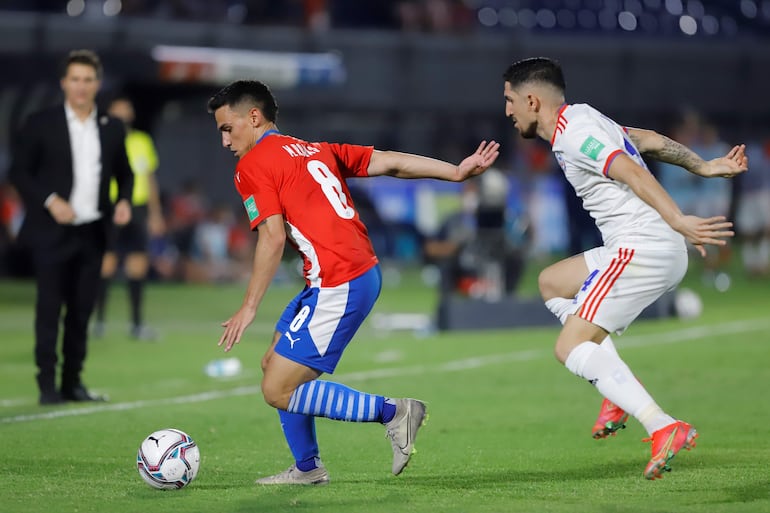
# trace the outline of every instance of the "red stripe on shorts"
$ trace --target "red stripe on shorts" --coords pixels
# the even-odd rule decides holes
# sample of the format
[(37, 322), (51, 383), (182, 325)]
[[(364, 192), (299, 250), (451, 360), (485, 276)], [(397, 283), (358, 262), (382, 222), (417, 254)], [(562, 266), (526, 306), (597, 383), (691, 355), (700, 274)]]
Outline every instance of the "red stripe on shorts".
[(599, 307), (634, 255), (634, 249), (619, 248), (618, 253), (618, 257), (614, 258), (606, 271), (602, 275), (596, 285), (589, 294), (577, 315), (592, 323)]

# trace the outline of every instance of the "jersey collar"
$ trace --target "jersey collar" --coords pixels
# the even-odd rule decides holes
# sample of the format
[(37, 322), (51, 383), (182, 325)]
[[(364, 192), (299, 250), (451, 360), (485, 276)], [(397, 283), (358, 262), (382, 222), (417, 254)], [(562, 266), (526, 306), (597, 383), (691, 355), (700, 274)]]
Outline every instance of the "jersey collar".
[(557, 113), (557, 120), (552, 137), (550, 141), (551, 147), (554, 144), (557, 134), (562, 132), (566, 126), (566, 120), (563, 116), (564, 110), (570, 105), (566, 103), (562, 104)]
[(255, 145), (260, 143), (264, 138), (270, 135), (276, 134), (280, 135), (279, 131), (275, 129), (271, 129), (262, 134), (262, 135), (255, 143)]

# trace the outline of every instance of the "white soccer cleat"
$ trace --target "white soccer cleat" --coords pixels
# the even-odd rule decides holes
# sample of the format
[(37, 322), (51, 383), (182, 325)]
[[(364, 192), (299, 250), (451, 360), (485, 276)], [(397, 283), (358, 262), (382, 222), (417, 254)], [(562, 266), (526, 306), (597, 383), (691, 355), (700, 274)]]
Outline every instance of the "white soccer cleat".
[(254, 484), (267, 485), (327, 485), (330, 481), (327, 469), (321, 464), (315, 469), (305, 472), (300, 470), (293, 464), (286, 470), (278, 474), (261, 478), (256, 480)]
[(393, 450), (393, 460), (392, 471), (393, 475), (399, 475), (407, 465), (414, 451), (414, 444), (419, 428), (423, 425), (426, 418), (426, 405), (417, 399), (394, 399), (396, 407), (396, 413), (393, 419), (386, 424), (386, 437), (390, 439)]

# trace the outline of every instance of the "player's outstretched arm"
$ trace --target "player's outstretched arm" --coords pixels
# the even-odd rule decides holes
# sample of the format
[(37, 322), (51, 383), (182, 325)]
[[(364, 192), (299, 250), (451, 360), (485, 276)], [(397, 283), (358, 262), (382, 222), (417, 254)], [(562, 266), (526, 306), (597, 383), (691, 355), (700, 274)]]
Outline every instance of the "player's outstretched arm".
[(696, 216), (684, 215), (674, 201), (652, 174), (625, 155), (620, 155), (613, 160), (608, 171), (610, 177), (629, 186), (635, 194), (653, 208), (660, 213), (661, 217), (675, 230), (683, 235), (687, 241), (693, 244), (703, 257), (706, 257), (705, 244), (722, 246), (726, 244), (724, 238), (731, 237), (735, 234), (731, 229), (733, 225), (722, 216), (717, 216), (710, 218), (701, 218)]
[(406, 179), (423, 178), (429, 178), (459, 182), (482, 173), (494, 163), (499, 155), (499, 143), (492, 141), (482, 141), (476, 151), (465, 159), (458, 165), (435, 159), (418, 155), (391, 151), (374, 150), (367, 172), (370, 177), (375, 176), (388, 175)]
[(656, 160), (680, 166), (693, 173), (705, 177), (732, 177), (748, 170), (748, 159), (745, 153), (745, 145), (736, 145), (723, 157), (716, 158), (709, 161), (705, 161), (693, 151), (684, 145), (652, 130), (633, 128), (628, 128), (629, 136), (642, 154)]
[(735, 176), (748, 170), (748, 157), (745, 153), (745, 144), (735, 146), (723, 157), (716, 158), (706, 162), (697, 174), (706, 177), (722, 177), (729, 178)]

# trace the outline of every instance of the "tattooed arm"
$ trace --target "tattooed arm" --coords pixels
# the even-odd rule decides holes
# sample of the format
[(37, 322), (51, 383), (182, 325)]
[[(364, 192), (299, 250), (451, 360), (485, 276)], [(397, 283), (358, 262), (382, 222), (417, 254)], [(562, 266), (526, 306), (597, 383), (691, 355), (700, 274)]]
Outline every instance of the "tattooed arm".
[(723, 157), (716, 158), (709, 161), (705, 161), (689, 148), (663, 135), (651, 130), (628, 128), (628, 133), (631, 140), (643, 155), (659, 161), (677, 165), (695, 174), (705, 177), (732, 177), (743, 172), (748, 169), (748, 159), (745, 154), (745, 145), (736, 145)]

